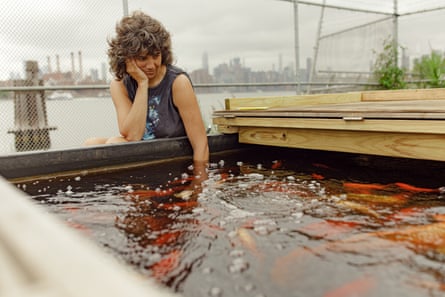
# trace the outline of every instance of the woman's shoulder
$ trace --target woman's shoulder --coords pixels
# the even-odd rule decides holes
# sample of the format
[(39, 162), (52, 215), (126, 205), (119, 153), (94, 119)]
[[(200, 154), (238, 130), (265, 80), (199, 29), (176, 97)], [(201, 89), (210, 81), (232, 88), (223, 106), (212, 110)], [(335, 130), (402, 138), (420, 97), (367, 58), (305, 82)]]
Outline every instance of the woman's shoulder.
[(187, 72), (181, 68), (177, 66), (173, 65), (169, 64), (171, 65), (167, 65), (168, 72), (177, 76), (178, 75), (183, 74), (187, 74)]
[(123, 81), (122, 80), (112, 79), (110, 83), (110, 89), (119, 89), (123, 87), (124, 85)]
[(169, 71), (171, 78), (172, 76), (172, 82), (182, 81), (185, 80), (190, 82), (191, 84), (191, 79), (189, 75), (186, 71), (179, 67), (172, 65), (168, 65), (168, 73)]

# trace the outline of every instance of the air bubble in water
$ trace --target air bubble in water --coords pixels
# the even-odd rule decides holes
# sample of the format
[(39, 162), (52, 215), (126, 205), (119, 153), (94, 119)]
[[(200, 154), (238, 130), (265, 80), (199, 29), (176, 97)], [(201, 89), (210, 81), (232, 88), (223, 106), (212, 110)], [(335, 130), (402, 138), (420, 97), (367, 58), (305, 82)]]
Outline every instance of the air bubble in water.
[(302, 218), (303, 216), (303, 212), (297, 212), (290, 214), (294, 217), (298, 218)]
[(232, 257), (237, 258), (244, 256), (244, 251), (240, 250), (233, 250), (228, 254)]
[(211, 288), (209, 292), (209, 296), (214, 297), (218, 297), (222, 296), (222, 292), (223, 292), (221, 288), (216, 287), (212, 287), (214, 288)]
[(195, 208), (191, 211), (194, 213), (203, 213), (205, 211), (204, 208), (196, 207), (198, 208)]
[(246, 292), (250, 292), (254, 290), (255, 289), (255, 285), (251, 283), (248, 283), (244, 285), (244, 289)]
[(69, 184), (69, 186), (67, 186), (67, 191), (64, 193), (69, 196), (73, 194), (74, 192), (73, 193), (72, 188)]
[(235, 258), (229, 267), (229, 271), (232, 273), (240, 273), (248, 269), (249, 265), (249, 264), (245, 259), (241, 258)]

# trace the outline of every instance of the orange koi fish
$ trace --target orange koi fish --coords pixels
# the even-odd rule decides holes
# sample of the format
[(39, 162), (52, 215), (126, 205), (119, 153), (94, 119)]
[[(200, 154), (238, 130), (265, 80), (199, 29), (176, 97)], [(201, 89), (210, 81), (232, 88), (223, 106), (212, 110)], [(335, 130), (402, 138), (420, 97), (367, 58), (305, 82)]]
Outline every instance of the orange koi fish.
[(384, 185), (378, 184), (366, 184), (358, 183), (346, 182), (342, 185), (348, 190), (357, 192), (368, 193), (373, 190), (385, 190), (390, 189), (392, 185), (394, 185), (400, 189), (403, 190), (411, 192), (418, 192), (433, 193), (437, 193), (441, 191), (439, 189), (435, 189), (418, 187), (408, 184), (400, 182), (397, 182), (393, 184)]
[(281, 160), (276, 160), (271, 163), (273, 163), (271, 167), (271, 169), (276, 169), (281, 168), (283, 164)]
[(382, 190), (386, 188), (386, 186), (385, 185), (377, 184), (366, 184), (360, 183), (347, 182), (343, 183), (344, 188), (348, 191), (359, 193), (368, 194), (373, 190)]
[(71, 221), (67, 221), (66, 224), (70, 227), (79, 230), (83, 233), (89, 236), (92, 235), (92, 231), (89, 228), (82, 224), (75, 222)]
[(350, 233), (353, 229), (357, 228), (360, 224), (356, 222), (352, 222), (332, 220), (323, 220), (323, 221), (312, 223), (302, 227), (298, 231), (309, 236), (313, 238), (326, 238), (332, 240), (341, 235)]
[(407, 207), (397, 211), (397, 212), (386, 217), (386, 220), (397, 221), (402, 221), (407, 218), (413, 217), (421, 213), (421, 209), (417, 207)]
[(171, 195), (175, 192), (171, 189), (166, 189), (164, 190), (138, 190), (131, 193), (131, 196), (133, 196), (141, 198), (145, 198), (162, 197)]
[(439, 191), (439, 189), (424, 188), (418, 187), (404, 183), (398, 182), (394, 184), (401, 189), (412, 192), (417, 192), (434, 193), (438, 193)]
[(182, 233), (181, 231), (175, 231), (171, 232), (167, 232), (160, 235), (159, 235), (153, 243), (155, 245), (167, 245), (167, 244), (175, 242), (179, 237)]
[(320, 168), (332, 170), (332, 168), (327, 165), (320, 163), (313, 163), (312, 166)]
[(152, 277), (154, 277), (157, 281), (161, 281), (170, 273), (179, 266), (181, 255), (182, 257), (182, 252), (179, 250), (174, 250), (164, 257), (159, 261), (158, 262), (151, 266)]
[(363, 277), (356, 279), (351, 282), (345, 284), (331, 291), (330, 291), (323, 295), (325, 297), (346, 297), (361, 296), (365, 296), (369, 291), (375, 287), (376, 283), (375, 279), (370, 276), (363, 276)]
[(81, 207), (67, 206), (63, 206), (63, 209), (69, 212), (77, 212), (80, 208)]
[(342, 200), (338, 202), (338, 204), (350, 209), (351, 210), (376, 218), (380, 218), (380, 214), (374, 210), (367, 206), (353, 201), (346, 200)]
[(385, 195), (379, 195), (367, 193), (366, 194), (362, 193), (348, 193), (347, 195), (347, 199), (357, 201), (370, 203), (377, 204), (382, 204), (397, 205), (405, 203), (407, 199), (406, 200), (406, 196), (403, 194)]
[(436, 252), (445, 253), (445, 223), (443, 222), (433, 223), (433, 224), (417, 226), (413, 226), (398, 230), (394, 231), (377, 232), (375, 235), (379, 237), (391, 240), (397, 242), (403, 242), (412, 243), (416, 250), (422, 251), (426, 249), (432, 249), (438, 251)]
[(325, 178), (324, 176), (316, 173), (312, 173), (311, 175), (313, 179), (321, 180)]

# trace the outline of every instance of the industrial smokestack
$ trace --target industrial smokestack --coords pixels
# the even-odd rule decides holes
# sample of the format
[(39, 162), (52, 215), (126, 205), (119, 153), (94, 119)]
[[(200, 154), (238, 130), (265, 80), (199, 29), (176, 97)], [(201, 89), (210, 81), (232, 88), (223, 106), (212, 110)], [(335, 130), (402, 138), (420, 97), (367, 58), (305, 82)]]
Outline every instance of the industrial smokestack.
[(75, 71), (74, 55), (74, 54), (75, 53), (71, 52), (71, 58), (72, 78), (74, 79), (76, 78)]
[(82, 59), (82, 55), (81, 51), (78, 52), (79, 64), (79, 79), (82, 80), (83, 78), (83, 72)]
[(48, 73), (52, 73), (51, 61), (50, 56), (47, 56), (47, 65), (48, 69), (47, 71)]
[(60, 70), (60, 60), (59, 55), (56, 55), (56, 65), (57, 73), (58, 73), (62, 72)]

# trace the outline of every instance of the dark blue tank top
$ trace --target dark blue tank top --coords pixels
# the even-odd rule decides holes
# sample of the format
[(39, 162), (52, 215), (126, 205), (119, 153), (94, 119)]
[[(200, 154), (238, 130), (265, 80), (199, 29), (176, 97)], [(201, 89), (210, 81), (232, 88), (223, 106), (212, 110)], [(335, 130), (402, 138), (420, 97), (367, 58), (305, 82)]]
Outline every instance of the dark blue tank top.
[[(156, 87), (148, 89), (148, 107), (145, 131), (142, 139), (144, 140), (156, 138), (164, 138), (184, 136), (186, 135), (184, 126), (178, 110), (173, 102), (172, 87), (174, 81), (179, 74), (186, 74), (188, 76), (186, 72), (179, 68), (168, 64), (166, 73), (163, 79)], [(137, 83), (130, 75), (126, 74), (123, 79), (123, 82), (127, 90), (130, 100), (134, 101), (137, 88)]]

